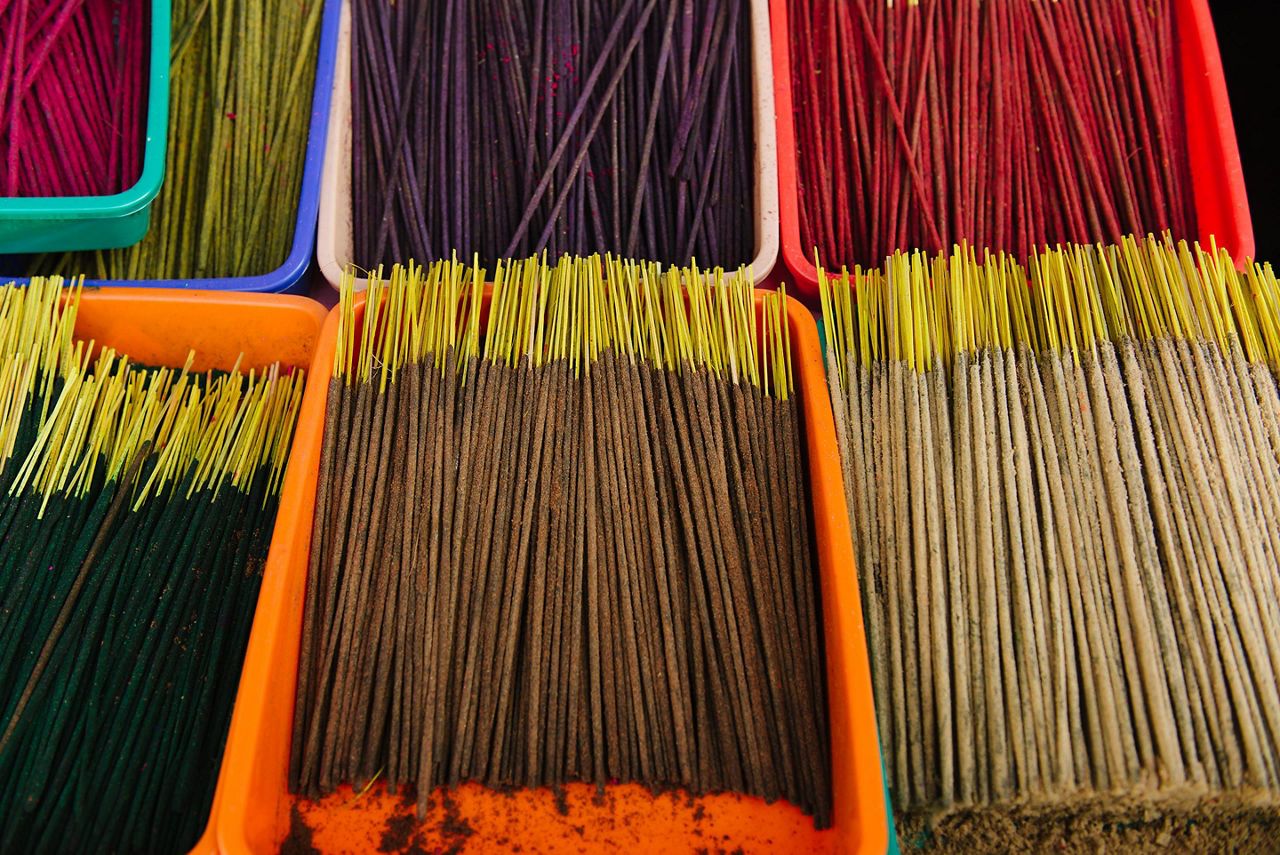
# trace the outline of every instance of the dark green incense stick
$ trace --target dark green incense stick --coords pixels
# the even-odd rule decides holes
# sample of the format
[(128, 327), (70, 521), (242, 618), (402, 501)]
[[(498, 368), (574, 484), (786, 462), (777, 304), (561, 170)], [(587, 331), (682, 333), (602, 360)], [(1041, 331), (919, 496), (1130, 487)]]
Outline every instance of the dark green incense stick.
[[(78, 295), (73, 292), (61, 305), (58, 284), (36, 279), (24, 290), (0, 288), (0, 350), (7, 361), (24, 352), (38, 354), (37, 368), (4, 392), (19, 405), (15, 424), (0, 422), (0, 435), (15, 435), (14, 454), (0, 458), (0, 536), (8, 546), (0, 563), (0, 651), (5, 688), (0, 695), (0, 848), (6, 851), (184, 852), (194, 845), (206, 823), (274, 519), (282, 469), (301, 399), (302, 373), (190, 375), (185, 371), (141, 369), (107, 351), (90, 361), (70, 337)], [(12, 348), (25, 338), (37, 346)]]

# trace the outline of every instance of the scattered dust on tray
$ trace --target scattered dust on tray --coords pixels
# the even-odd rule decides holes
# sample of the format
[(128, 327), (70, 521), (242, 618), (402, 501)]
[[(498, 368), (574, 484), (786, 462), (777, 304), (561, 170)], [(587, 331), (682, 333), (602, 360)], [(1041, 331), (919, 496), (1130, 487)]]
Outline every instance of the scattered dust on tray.
[(306, 822), (296, 803), (291, 808), (289, 834), (282, 843), (279, 851), (281, 855), (320, 855), (319, 850), (315, 848), (312, 841), (313, 835), (313, 830)]
[(378, 847), (378, 851), (384, 853), (395, 853), (400, 852), (408, 847), (418, 827), (417, 819), (410, 813), (397, 813), (388, 819), (382, 838)]
[(465, 818), (461, 817), (456, 803), (445, 791), (442, 795), (442, 804), (444, 811), (444, 817), (439, 826), (440, 833), (445, 837), (447, 842), (455, 841), (463, 843), (476, 833), (474, 829)]
[[(438, 822), (419, 823), (416, 813), (416, 797), (407, 787), (402, 793), (396, 811), (386, 822), (377, 851), (402, 855), (425, 855), (442, 852), (454, 855), (463, 851), (469, 840), (476, 832), (469, 822), (461, 816), (457, 803), (447, 793), (442, 793), (438, 809), (434, 798), (428, 801), (429, 817), (438, 818)], [(432, 843), (430, 837), (438, 835), (440, 839), (439, 844)], [(437, 809), (443, 813), (436, 814)]]

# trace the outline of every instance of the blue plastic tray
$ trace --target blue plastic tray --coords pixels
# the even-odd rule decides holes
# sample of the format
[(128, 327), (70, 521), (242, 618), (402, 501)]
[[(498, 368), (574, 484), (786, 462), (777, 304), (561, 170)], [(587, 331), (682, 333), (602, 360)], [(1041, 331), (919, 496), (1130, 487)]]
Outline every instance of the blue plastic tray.
[[(308, 284), (305, 276), (313, 259), (317, 223), (322, 166), (330, 109), (341, 0), (324, 0), (313, 95), (312, 116), (308, 134), (292, 249), (283, 264), (271, 272), (255, 276), (212, 278), (121, 280), (85, 280), (85, 286), (115, 286), (177, 288), (248, 292), (306, 294)], [(4, 275), (6, 271), (26, 269), (20, 256), (0, 257), (0, 280), (26, 282), (23, 278)]]

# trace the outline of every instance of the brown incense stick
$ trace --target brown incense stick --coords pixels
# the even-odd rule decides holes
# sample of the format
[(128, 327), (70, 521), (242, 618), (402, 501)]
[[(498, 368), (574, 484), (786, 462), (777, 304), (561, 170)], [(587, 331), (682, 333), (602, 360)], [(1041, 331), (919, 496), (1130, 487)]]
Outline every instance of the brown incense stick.
[[(558, 785), (570, 780), (638, 782), (658, 791), (677, 784), (697, 794), (730, 788), (771, 800), (784, 796), (826, 826), (832, 817), (821, 607), (810, 543), (800, 417), (794, 401), (782, 300), (764, 296), (756, 319), (747, 276), (715, 274), (685, 303), (675, 272), (610, 261), (563, 259), (551, 268), (535, 260), (502, 266), (487, 307), (479, 297), (482, 272), (443, 262), (372, 278), (363, 311), (343, 300), (345, 358), (336, 367), (360, 442), (330, 444), (329, 477), (352, 476), (317, 505), (320, 527), (344, 526), (345, 532), (318, 536), (320, 583), (306, 600), (304, 637), (313, 639), (311, 674), (295, 725), (299, 791), (321, 796), (346, 779), (362, 787), (386, 770), (389, 787), (415, 786), (420, 816), (432, 810), (434, 788), (474, 779), (492, 787)], [(488, 328), (481, 347), (480, 311)]]

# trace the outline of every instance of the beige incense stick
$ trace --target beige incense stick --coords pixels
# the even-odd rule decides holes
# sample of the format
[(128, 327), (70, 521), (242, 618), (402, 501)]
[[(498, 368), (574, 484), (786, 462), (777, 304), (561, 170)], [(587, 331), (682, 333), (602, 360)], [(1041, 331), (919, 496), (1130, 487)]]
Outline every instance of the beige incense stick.
[(948, 840), (993, 839), (1037, 849), (1066, 814), (1079, 817), (1072, 834), (1106, 848), (1118, 828), (1156, 814), (1219, 842), (1280, 827), (1270, 809), (1280, 805), (1280, 430), (1280, 288), (1269, 266), (1249, 266), (1239, 273), (1225, 254), (1150, 238), (1106, 247), (1068, 247), (1038, 252), (1027, 265), (962, 247), (937, 259), (897, 253), (880, 269), (820, 280), (837, 429), (850, 433), (838, 439), (864, 600), (886, 772), (901, 833), (933, 829)]

